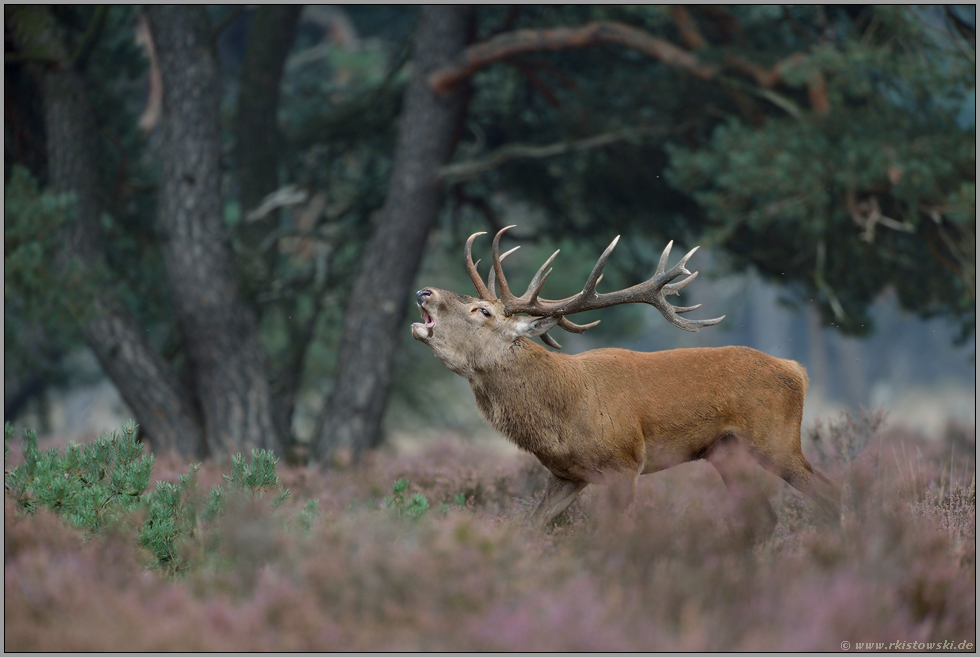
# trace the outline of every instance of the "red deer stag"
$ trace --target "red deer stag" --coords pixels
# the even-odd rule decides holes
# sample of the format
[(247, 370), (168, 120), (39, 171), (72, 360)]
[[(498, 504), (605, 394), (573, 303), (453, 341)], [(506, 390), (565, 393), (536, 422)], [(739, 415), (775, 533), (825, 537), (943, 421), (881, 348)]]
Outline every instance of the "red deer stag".
[[(818, 503), (823, 511), (835, 518), (840, 504), (837, 487), (809, 465), (801, 450), (800, 433), (807, 377), (802, 365), (745, 347), (693, 348), (646, 353), (609, 348), (568, 355), (550, 351), (529, 340), (538, 336), (551, 347), (561, 348), (547, 332), (556, 326), (578, 334), (598, 323), (577, 326), (565, 315), (627, 303), (645, 302), (654, 306), (676, 327), (693, 332), (724, 319), (690, 320), (677, 316), (700, 307), (674, 307), (665, 300), (696, 279), (685, 267), (697, 246), (670, 269), (666, 269), (672, 242), (666, 246), (653, 279), (624, 290), (602, 294), (596, 291), (605, 264), (619, 237), (601, 254), (581, 293), (558, 301), (539, 297), (557, 251), (542, 265), (521, 297), (515, 297), (510, 291), (500, 262), (515, 249), (499, 256), (499, 241), (511, 225), (497, 232), (492, 248), (492, 265), (485, 285), (471, 257), (472, 242), (483, 233), (471, 235), (465, 244), (465, 265), (480, 297), (476, 298), (429, 287), (416, 292), (423, 321), (412, 325), (413, 338), (428, 345), (449, 369), (470, 381), (481, 416), (519, 447), (535, 455), (552, 474), (541, 501), (527, 520), (540, 528), (565, 509), (588, 483), (614, 484), (628, 508), (632, 505), (638, 476), (702, 458), (713, 464), (729, 488), (737, 486), (739, 454), (748, 453), (763, 466)], [(751, 500), (763, 517), (759, 533), (768, 537), (777, 519), (765, 496)]]

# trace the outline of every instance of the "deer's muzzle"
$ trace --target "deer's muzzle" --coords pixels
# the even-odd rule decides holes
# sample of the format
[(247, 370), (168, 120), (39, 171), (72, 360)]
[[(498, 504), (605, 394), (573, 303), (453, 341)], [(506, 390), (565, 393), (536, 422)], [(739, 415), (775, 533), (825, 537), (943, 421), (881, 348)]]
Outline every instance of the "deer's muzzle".
[(424, 305), (432, 295), (431, 291), (427, 289), (423, 289), (416, 292), (417, 302), (422, 318), (423, 322), (417, 322), (412, 324), (413, 337), (417, 340), (423, 341), (432, 337), (433, 329), (435, 322), (431, 315), (425, 310)]

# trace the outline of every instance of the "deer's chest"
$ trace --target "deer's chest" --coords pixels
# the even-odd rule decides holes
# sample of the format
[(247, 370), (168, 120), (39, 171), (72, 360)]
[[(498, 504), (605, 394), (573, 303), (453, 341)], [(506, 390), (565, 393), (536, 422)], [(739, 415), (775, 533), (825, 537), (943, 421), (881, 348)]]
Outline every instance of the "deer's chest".
[(581, 405), (552, 407), (545, 405), (530, 406), (501, 403), (499, 398), (482, 394), (475, 388), (478, 409), (486, 421), (521, 449), (534, 455), (550, 471), (558, 477), (577, 481), (602, 482), (605, 474), (615, 471), (635, 469), (637, 456), (628, 445), (619, 450), (620, 442), (614, 434), (612, 422), (607, 422), (598, 428), (593, 424), (602, 423), (604, 415), (584, 413)]

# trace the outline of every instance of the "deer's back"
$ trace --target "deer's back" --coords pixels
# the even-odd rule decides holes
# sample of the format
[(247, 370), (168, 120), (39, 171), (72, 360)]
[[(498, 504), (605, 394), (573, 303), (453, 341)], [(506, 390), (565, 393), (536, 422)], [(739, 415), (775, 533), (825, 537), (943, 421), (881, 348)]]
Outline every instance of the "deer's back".
[(625, 421), (622, 432), (629, 433), (634, 426), (643, 438), (651, 471), (696, 458), (720, 437), (729, 434), (747, 438), (795, 430), (798, 435), (807, 383), (806, 371), (797, 362), (777, 358), (747, 347), (677, 349), (657, 352), (635, 352), (619, 349), (600, 349), (573, 356), (585, 373), (583, 380), (593, 381), (596, 397), (589, 405), (603, 407)]

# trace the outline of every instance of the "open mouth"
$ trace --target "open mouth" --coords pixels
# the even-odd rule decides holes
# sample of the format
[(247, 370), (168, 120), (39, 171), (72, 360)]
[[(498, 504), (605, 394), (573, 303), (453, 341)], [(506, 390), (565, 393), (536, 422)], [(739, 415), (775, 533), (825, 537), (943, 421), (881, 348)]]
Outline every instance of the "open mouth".
[(432, 330), (435, 324), (434, 320), (430, 314), (419, 304), (419, 310), (420, 310), (423, 322), (417, 322), (412, 324), (413, 332), (417, 334), (423, 329), (426, 331), (425, 337), (431, 337), (433, 332)]

